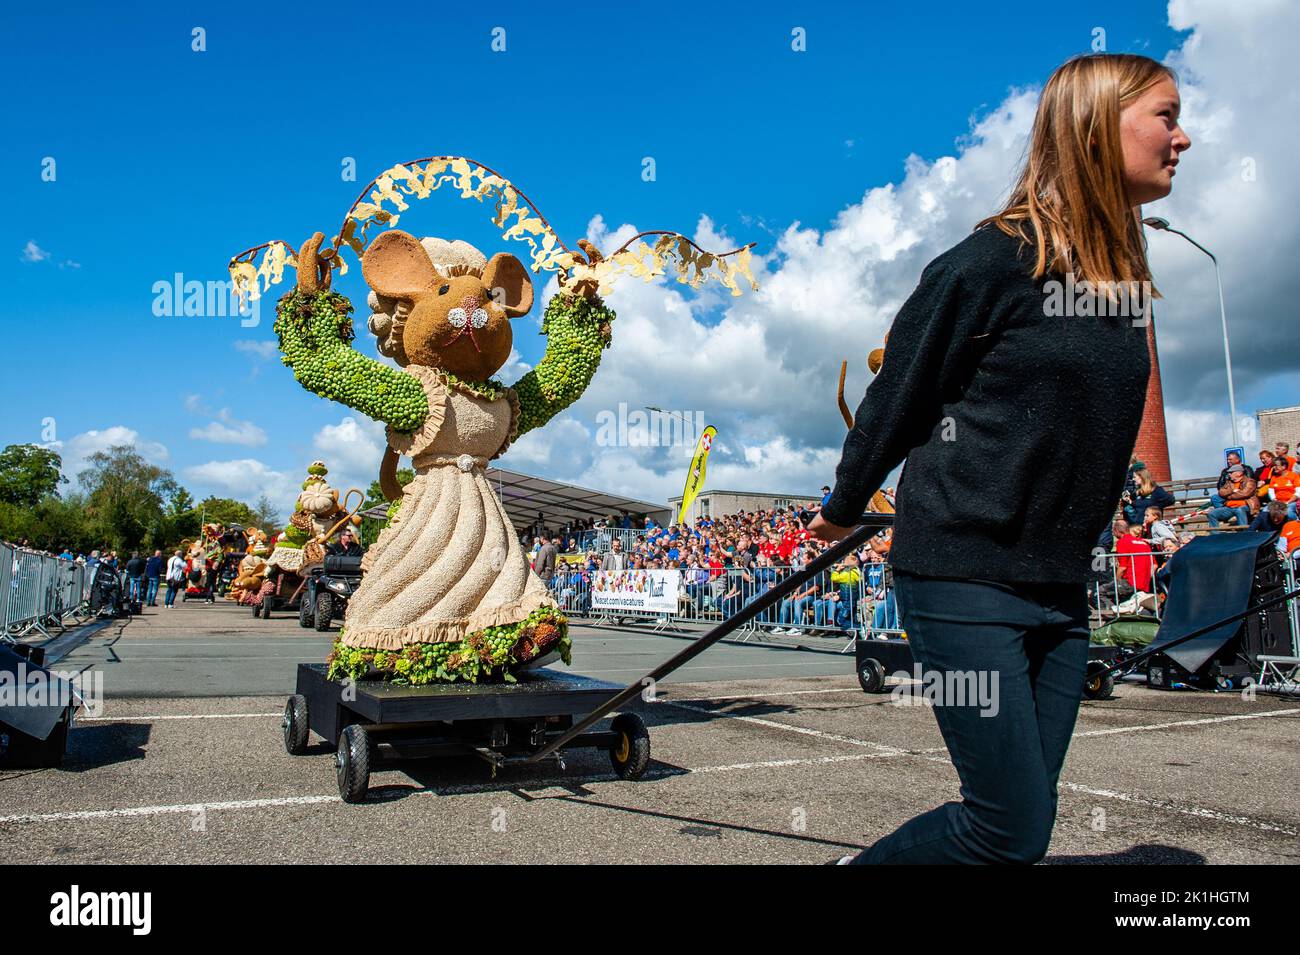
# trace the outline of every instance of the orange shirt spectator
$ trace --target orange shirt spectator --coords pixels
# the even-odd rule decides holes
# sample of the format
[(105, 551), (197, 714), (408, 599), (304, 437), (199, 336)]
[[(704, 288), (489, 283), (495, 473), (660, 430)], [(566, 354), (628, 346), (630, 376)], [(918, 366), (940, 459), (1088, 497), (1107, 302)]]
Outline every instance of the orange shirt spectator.
[(1286, 553), (1289, 555), (1296, 552), (1300, 547), (1300, 521), (1290, 521), (1284, 525), (1279, 533), (1281, 538), (1285, 541)]
[[(1277, 471), (1276, 466), (1266, 476), (1265, 480), (1260, 484), (1259, 493), (1260, 498), (1289, 502), (1294, 498), (1300, 485), (1300, 474), (1290, 470)], [(1280, 463), (1281, 459), (1275, 459)], [(1273, 493), (1269, 494), (1271, 488)]]

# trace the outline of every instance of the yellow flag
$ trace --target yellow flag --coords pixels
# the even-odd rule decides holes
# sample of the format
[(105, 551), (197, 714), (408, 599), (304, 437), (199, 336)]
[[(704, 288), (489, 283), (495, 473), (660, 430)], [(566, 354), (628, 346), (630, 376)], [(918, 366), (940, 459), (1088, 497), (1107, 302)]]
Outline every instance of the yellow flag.
[(714, 438), (717, 432), (713, 426), (709, 426), (704, 429), (698, 442), (685, 483), (683, 494), (676, 523), (681, 523), (686, 512), (704, 483), (707, 458)]

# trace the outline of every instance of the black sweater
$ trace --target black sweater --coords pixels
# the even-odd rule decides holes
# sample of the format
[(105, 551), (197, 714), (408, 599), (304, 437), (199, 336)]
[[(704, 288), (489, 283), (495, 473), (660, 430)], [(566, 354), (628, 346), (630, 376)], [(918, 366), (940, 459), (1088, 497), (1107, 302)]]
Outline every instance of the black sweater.
[(983, 227), (929, 264), (892, 325), (882, 368), (867, 390), (845, 442), (833, 492), (822, 511), (826, 521), (852, 527), (890, 470), (907, 458), (898, 489), (896, 527), (890, 560), (896, 569), (920, 575), (1028, 582), (1085, 582), (1093, 548), (1117, 505), (1141, 419), (1150, 367), (1145, 328), (1139, 318), (1048, 315), (1046, 281), (1063, 281), (1060, 275), (1032, 279), (1033, 250), (992, 226)]

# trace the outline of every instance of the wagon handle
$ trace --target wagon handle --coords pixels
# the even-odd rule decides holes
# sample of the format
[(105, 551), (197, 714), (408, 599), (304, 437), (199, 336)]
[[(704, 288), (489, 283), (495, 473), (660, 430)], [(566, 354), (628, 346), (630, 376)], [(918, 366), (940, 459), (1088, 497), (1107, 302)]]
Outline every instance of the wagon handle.
[(862, 515), (859, 526), (850, 535), (815, 558), (802, 570), (792, 575), (752, 602), (638, 680), (634, 681), (545, 747), (525, 758), (524, 762), (533, 763), (541, 761), (571, 741), (621, 705), (641, 693), (645, 686), (656, 682), (680, 667), (733, 631), (756, 617), (800, 586), (854, 551), (881, 529), (894, 524), (894, 514), (867, 513)]

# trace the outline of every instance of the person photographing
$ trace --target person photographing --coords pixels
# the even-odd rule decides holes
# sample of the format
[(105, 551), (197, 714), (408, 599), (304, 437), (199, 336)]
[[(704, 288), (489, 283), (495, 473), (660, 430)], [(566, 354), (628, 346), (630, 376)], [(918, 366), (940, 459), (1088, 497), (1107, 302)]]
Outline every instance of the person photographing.
[[(880, 372), (866, 392), (844, 444), (833, 490), (808, 530), (828, 543), (847, 538), (881, 481), (904, 459), (891, 552), (899, 618), (921, 668), (942, 677), (956, 672), (996, 676), (999, 699), (994, 713), (972, 701), (937, 699), (934, 713), (961, 783), (961, 797), (911, 819), (852, 859), (853, 863), (1034, 863), (1045, 857), (1056, 817), (1058, 779), (1075, 723), (1085, 674), (1089, 631), (1086, 586), (1095, 544), (1116, 510), (1141, 420), (1150, 369), (1145, 294), (1134, 310), (1135, 293), (1150, 283), (1138, 207), (1169, 195), (1179, 156), (1191, 143), (1179, 124), (1180, 102), (1175, 73), (1153, 59), (1129, 54), (1094, 54), (1073, 58), (1054, 71), (1040, 96), (1024, 167), (1004, 208), (927, 266), (891, 328)], [(1092, 291), (1091, 308), (1058, 309), (1061, 288)]]

